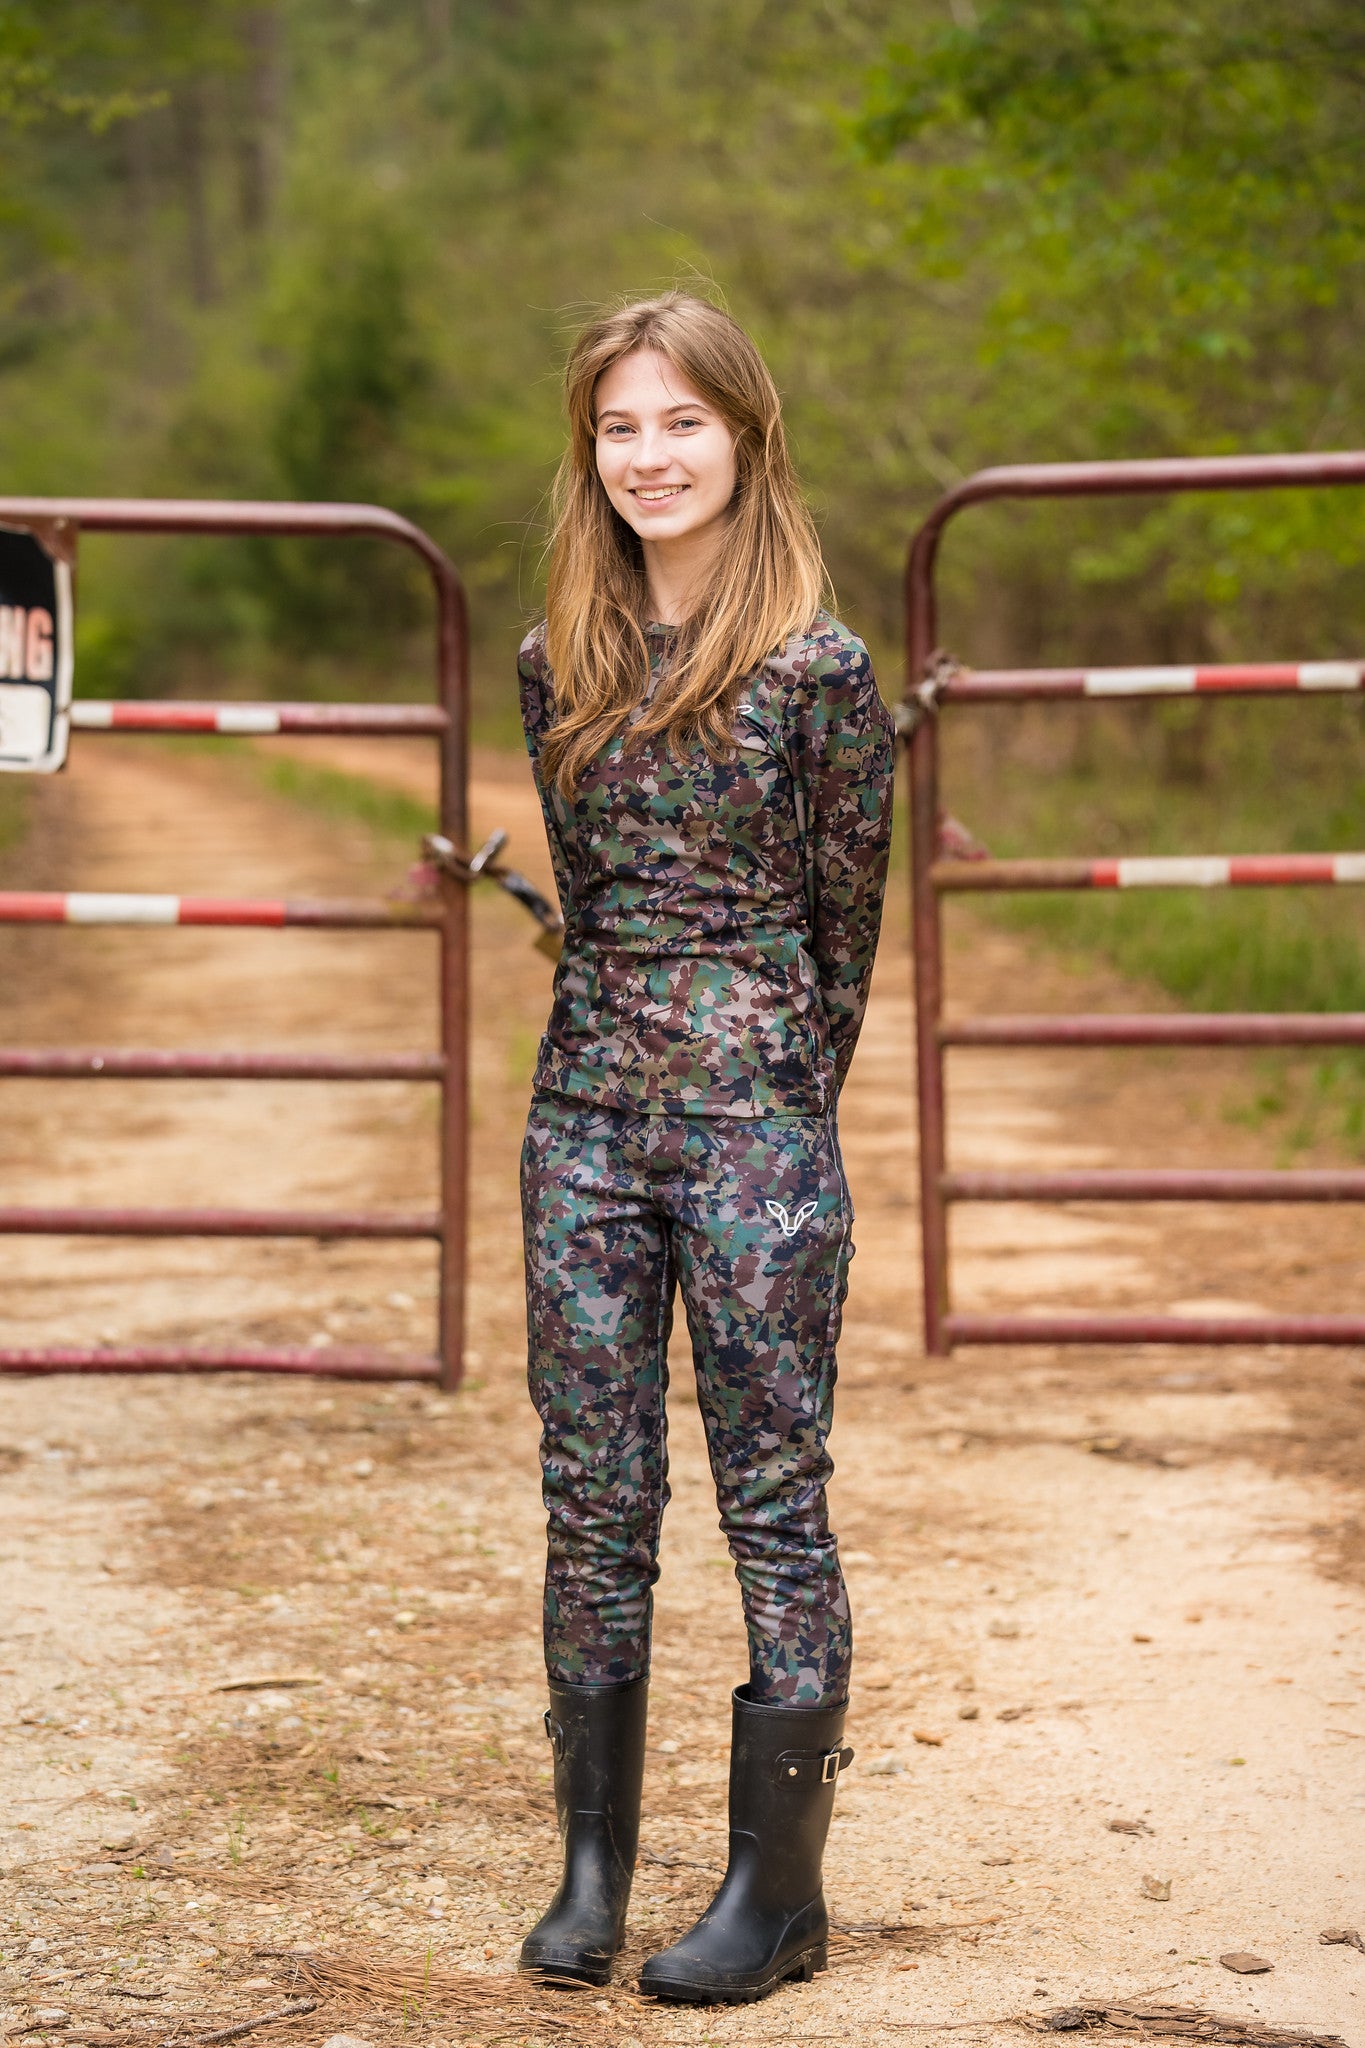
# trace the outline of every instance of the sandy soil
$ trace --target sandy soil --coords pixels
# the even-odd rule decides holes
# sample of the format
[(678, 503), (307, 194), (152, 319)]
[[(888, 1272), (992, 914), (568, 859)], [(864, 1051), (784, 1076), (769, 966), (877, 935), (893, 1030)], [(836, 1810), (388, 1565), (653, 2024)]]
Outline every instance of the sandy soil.
[[(0, 2037), (178, 2041), (314, 2000), (251, 2039), (594, 2042), (887, 2041), (942, 2031), (1007, 2043), (1030, 2013), (1146, 1997), (1365, 2043), (1365, 1954), (1320, 1933), (1365, 1925), (1365, 1575), (1361, 1463), (1365, 1358), (1285, 1352), (979, 1352), (930, 1367), (917, 1344), (909, 1009), (899, 900), (842, 1119), (860, 1226), (841, 1376), (835, 1509), (854, 1597), (860, 1661), (850, 1732), (859, 1760), (842, 1787), (827, 1867), (839, 1935), (828, 1976), (746, 2012), (687, 2013), (638, 2002), (633, 1968), (699, 1907), (721, 1861), (728, 1689), (744, 1673), (738, 1612), (680, 1356), (645, 1826), (628, 1953), (608, 1997), (528, 1993), (507, 1981), (520, 1936), (550, 1893), (555, 1850), (540, 1698), (535, 1432), (525, 1399), (515, 1163), (549, 974), (518, 908), (490, 891), (477, 898), (473, 1350), (462, 1394), (247, 1379), (9, 1379), (0, 1390), (0, 1693), (7, 1738), (0, 1766)], [(5, 1084), (0, 1200), (426, 1205), (433, 1194), (432, 1098), (416, 1087)], [(40, 930), (0, 935), (0, 1028), (8, 1042), (366, 1047), (431, 1043), (431, 941), (421, 936)], [(178, 1339), (429, 1343), (435, 1270), (422, 1248), (8, 1241), (2, 1255), (6, 1341)], [(30, 886), (347, 891), (396, 881), (393, 851), (282, 803), (200, 750), (83, 740), (72, 775), (47, 788), (15, 877)], [(1074, 1208), (970, 1210), (956, 1226), (962, 1303), (1361, 1305), (1360, 1219), (1348, 1213)], [(953, 1153), (960, 1162), (1257, 1161), (1269, 1148), (1226, 1115), (1240, 1072), (1224, 1055), (970, 1055), (953, 1070)], [(1123, 992), (965, 920), (954, 928), (953, 997), (965, 1009), (1115, 1003)], [(480, 761), (475, 828), (509, 825), (518, 863), (544, 877), (538, 818), (519, 762)], [(422, 782), (418, 758), (318, 743), (313, 754)], [(1274, 1964), (1250, 1977), (1219, 1966), (1235, 1950)]]

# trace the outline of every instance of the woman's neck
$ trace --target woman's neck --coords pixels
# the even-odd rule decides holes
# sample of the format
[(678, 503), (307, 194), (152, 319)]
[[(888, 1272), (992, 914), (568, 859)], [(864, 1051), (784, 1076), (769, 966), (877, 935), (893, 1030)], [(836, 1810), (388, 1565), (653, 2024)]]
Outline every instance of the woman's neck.
[(677, 626), (685, 623), (700, 602), (719, 555), (724, 536), (709, 529), (694, 535), (683, 535), (668, 541), (647, 541), (642, 542), (650, 621)]

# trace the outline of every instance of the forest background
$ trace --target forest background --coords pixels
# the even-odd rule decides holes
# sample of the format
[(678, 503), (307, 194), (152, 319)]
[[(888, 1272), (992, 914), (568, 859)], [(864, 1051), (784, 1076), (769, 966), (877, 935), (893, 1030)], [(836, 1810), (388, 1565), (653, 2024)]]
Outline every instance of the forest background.
[[(558, 371), (568, 333), (587, 306), (678, 281), (721, 296), (756, 335), (777, 373), (843, 614), (867, 637), (895, 695), (901, 564), (912, 527), (942, 489), (984, 462), (1365, 446), (1365, 21), (1350, 0), (751, 0), (0, 0), (0, 490), (14, 492), (377, 499), (409, 513), (444, 543), (469, 584), (476, 628), (476, 731), (486, 742), (517, 744), (513, 655), (542, 585), (545, 493), (561, 441)], [(1365, 503), (1355, 491), (978, 511), (960, 523), (945, 553), (945, 639), (976, 662), (1285, 659), (1365, 653)], [(1358, 700), (992, 712), (953, 725), (950, 800), (996, 851), (1250, 851), (1359, 846), (1365, 811), (1365, 727)], [(368, 547), (87, 540), (82, 549), (77, 691), (83, 694), (420, 694), (426, 672), (423, 593), (402, 561)], [(1365, 917), (1351, 890), (1114, 903), (1025, 899), (1000, 911), (1206, 1006), (1365, 1008)], [(1250, 1113), (1279, 1120), (1289, 1151), (1328, 1136), (1365, 1151), (1365, 1075), (1345, 1056), (1266, 1066)], [(0, 791), (0, 837), (22, 830), (22, 793)]]

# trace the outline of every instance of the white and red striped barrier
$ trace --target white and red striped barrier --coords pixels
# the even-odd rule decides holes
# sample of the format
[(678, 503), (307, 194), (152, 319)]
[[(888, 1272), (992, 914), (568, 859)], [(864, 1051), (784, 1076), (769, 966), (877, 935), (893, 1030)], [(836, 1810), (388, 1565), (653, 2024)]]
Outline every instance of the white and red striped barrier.
[(242, 735), (278, 733), (282, 728), (279, 708), (262, 705), (226, 705), (118, 702), (77, 700), (69, 707), (72, 730), (105, 731), (112, 730), (233, 734)]
[(158, 894), (103, 892), (0, 892), (0, 924), (61, 924), (85, 926), (194, 926), (279, 928), (287, 926), (325, 926), (350, 929), (439, 925), (443, 916), (439, 905), (427, 902), (393, 903), (358, 900), (266, 900), (198, 898)]
[(957, 666), (934, 671), (925, 686), (934, 699), (941, 703), (996, 702), (1060, 699), (1121, 699), (1198, 695), (1315, 695), (1365, 692), (1365, 662), (1334, 660), (1313, 662), (1205, 665), (1160, 665), (1102, 668), (975, 669)]
[(1198, 888), (1364, 884), (1365, 852), (1334, 853), (1285, 855), (1127, 857), (1115, 859), (940, 859), (930, 871), (935, 889), (951, 892), (1192, 887)]
[(376, 736), (438, 735), (449, 729), (449, 716), (440, 706), (422, 705), (213, 703), (165, 701), (113, 701), (77, 699), (70, 706), (70, 724), (75, 731), (245, 736), (283, 734), (332, 734)]
[(1124, 697), (1232, 692), (1347, 692), (1365, 689), (1365, 663), (1334, 661), (1297, 663), (1202, 666), (1162, 666), (1082, 670), (1082, 690), (1084, 695)]
[(1092, 863), (1091, 887), (1134, 888), (1180, 886), (1203, 887), (1365, 883), (1365, 852), (1313, 855), (1132, 857)]
[(28, 892), (0, 892), (0, 921), (7, 923), (63, 923), (77, 925), (223, 925), (282, 926), (286, 921), (285, 903), (183, 898), (173, 895), (87, 892), (50, 893)]

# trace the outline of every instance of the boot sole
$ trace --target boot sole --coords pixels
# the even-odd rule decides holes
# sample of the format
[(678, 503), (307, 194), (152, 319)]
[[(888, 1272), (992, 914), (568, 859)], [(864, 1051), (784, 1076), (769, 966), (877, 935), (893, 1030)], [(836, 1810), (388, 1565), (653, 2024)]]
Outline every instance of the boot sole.
[(550, 1989), (604, 1988), (611, 1982), (612, 1961), (600, 1964), (564, 1963), (529, 1963), (518, 1961), (517, 1973)]
[(667, 2002), (703, 2004), (744, 2004), (756, 2002), (772, 1993), (784, 1983), (794, 1981), (809, 1983), (817, 1973), (827, 1969), (827, 1947), (821, 1943), (790, 1959), (777, 1971), (756, 1980), (706, 1984), (685, 1980), (647, 1979), (642, 1975), (638, 1988), (643, 1994)]

